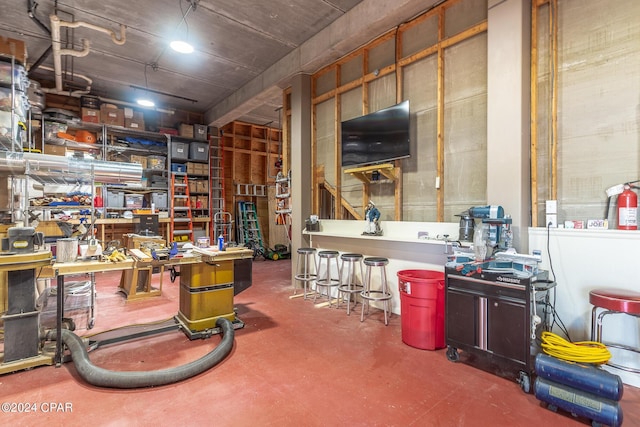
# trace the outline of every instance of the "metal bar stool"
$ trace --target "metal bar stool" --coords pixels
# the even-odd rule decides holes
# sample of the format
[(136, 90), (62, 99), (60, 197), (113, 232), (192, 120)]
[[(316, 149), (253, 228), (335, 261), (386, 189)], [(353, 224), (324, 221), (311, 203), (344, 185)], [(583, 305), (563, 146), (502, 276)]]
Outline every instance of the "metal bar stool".
[[(318, 252), (318, 277), (316, 281), (316, 293), (314, 297), (314, 305), (318, 295), (322, 295), (322, 289), (326, 289), (329, 303), (329, 307), (331, 307), (332, 303), (331, 289), (340, 285), (341, 282), (340, 277), (336, 278), (332, 278), (331, 269), (331, 261), (335, 260), (335, 268), (339, 276), (340, 272), (338, 262), (339, 252), (327, 250)], [(320, 273), (324, 266), (323, 274)]]
[[(356, 295), (361, 293), (363, 289), (362, 281), (364, 277), (362, 260), (364, 255), (356, 253), (346, 253), (341, 255), (341, 264), (340, 271), (341, 283), (338, 287), (338, 299), (337, 308), (340, 308), (340, 304), (346, 294), (347, 296), (347, 314), (350, 315), (351, 300), (353, 296), (354, 308), (357, 303)], [(357, 264), (360, 270), (359, 274), (360, 278), (358, 282), (358, 273), (356, 267)], [(346, 276), (344, 273), (345, 264), (347, 264), (347, 269)]]
[[(602, 342), (602, 325), (604, 316), (611, 314), (625, 314), (637, 317), (640, 317), (640, 293), (628, 290), (612, 289), (596, 289), (589, 292), (589, 301), (594, 306), (592, 310), (592, 316), (591, 341)], [(640, 349), (621, 344), (604, 343), (607, 347), (612, 347), (634, 352), (640, 354)], [(640, 369), (616, 364), (609, 361), (607, 364), (613, 367), (623, 370), (636, 373), (640, 373)]]
[[(384, 313), (385, 325), (388, 325), (388, 320), (390, 308), (389, 303), (392, 297), (387, 283), (386, 266), (389, 262), (387, 258), (377, 257), (370, 257), (363, 260), (366, 267), (366, 273), (364, 287), (361, 293), (362, 303), (361, 318), (361, 322), (364, 321), (365, 305), (368, 313), (371, 301), (382, 301)], [(376, 290), (371, 289), (372, 275), (372, 267), (380, 267), (380, 278), (381, 288)]]
[(297, 260), (295, 280), (293, 284), (293, 294), (297, 294), (297, 283), (298, 281), (302, 282), (304, 290), (304, 299), (307, 299), (307, 290), (311, 283), (317, 279), (317, 265), (315, 257), (316, 248), (303, 247), (297, 249), (298, 256)]

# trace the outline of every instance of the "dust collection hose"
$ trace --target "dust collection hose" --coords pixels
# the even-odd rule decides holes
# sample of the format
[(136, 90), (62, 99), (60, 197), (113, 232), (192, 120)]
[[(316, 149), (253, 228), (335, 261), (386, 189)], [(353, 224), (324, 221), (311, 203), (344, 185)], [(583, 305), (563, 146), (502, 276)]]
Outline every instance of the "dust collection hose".
[(62, 330), (62, 341), (70, 350), (72, 359), (80, 376), (89, 384), (101, 387), (128, 389), (159, 386), (175, 383), (194, 376), (211, 368), (223, 360), (232, 351), (234, 339), (234, 331), (232, 323), (223, 317), (216, 320), (216, 326), (222, 329), (223, 337), (220, 343), (210, 352), (201, 358), (178, 367), (152, 371), (113, 371), (98, 367), (92, 364), (85, 346), (79, 337), (69, 330)]

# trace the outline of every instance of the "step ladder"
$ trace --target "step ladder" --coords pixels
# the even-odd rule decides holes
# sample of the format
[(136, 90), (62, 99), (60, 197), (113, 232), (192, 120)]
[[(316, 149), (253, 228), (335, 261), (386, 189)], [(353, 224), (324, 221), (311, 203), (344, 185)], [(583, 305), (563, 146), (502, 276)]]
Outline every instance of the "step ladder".
[(275, 221), (276, 225), (280, 225), (284, 226), (289, 244), (291, 244), (291, 211), (292, 213), (291, 204), (291, 190), (290, 186), (291, 182), (291, 171), (287, 174), (283, 174), (281, 170), (276, 177), (276, 192), (275, 196), (276, 200)]
[[(226, 223), (228, 219), (231, 223), (228, 232), (224, 237), (226, 242), (235, 242), (235, 237), (232, 238), (232, 232), (231, 227), (234, 223), (230, 213), (226, 212), (225, 205), (224, 165), (224, 155), (223, 142), (221, 138), (211, 138), (210, 143), (209, 175), (210, 179), (210, 204), (211, 208), (210, 215), (214, 219), (214, 227), (210, 229), (210, 241), (215, 243), (219, 235), (219, 231), (215, 226), (219, 222)], [(224, 231), (227, 231), (225, 223)]]
[(213, 235), (216, 236), (212, 242), (217, 242), (217, 238), (222, 235), (224, 242), (228, 242), (232, 241), (232, 230), (233, 218), (229, 212), (216, 212), (214, 215), (214, 224)]
[(173, 172), (171, 176), (171, 188), (172, 193), (170, 211), (170, 236), (171, 240), (170, 244), (176, 241), (180, 247), (186, 243), (194, 243), (193, 221), (190, 200), (188, 177), (186, 174)]
[(254, 202), (244, 201), (238, 201), (238, 226), (240, 243), (245, 246), (254, 250), (255, 252), (262, 253), (264, 246), (258, 220), (256, 208)]

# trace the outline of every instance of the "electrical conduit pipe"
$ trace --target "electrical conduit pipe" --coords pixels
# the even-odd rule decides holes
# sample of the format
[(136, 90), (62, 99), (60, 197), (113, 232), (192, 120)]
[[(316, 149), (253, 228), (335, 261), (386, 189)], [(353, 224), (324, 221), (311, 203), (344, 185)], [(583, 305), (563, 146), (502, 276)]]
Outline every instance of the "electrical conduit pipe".
[[(100, 387), (126, 389), (162, 386), (178, 382), (199, 374), (213, 367), (226, 358), (233, 348), (234, 332), (232, 323), (223, 317), (216, 320), (216, 326), (222, 328), (223, 339), (211, 352), (196, 360), (177, 367), (153, 371), (130, 371), (122, 372), (109, 370), (95, 366), (91, 362), (87, 351), (80, 337), (68, 330), (62, 330), (62, 341), (68, 348), (79, 375), (89, 384)], [(55, 337), (55, 329), (50, 335)]]

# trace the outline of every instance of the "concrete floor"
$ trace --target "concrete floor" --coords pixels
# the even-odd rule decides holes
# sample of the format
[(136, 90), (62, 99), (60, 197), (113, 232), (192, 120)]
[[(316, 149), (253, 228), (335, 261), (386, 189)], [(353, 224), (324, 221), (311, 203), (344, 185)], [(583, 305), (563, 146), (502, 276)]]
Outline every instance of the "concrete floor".
[[(187, 425), (192, 426), (490, 426), (590, 425), (587, 421), (547, 410), (532, 394), (525, 394), (516, 382), (498, 377), (468, 365), (448, 361), (444, 350), (430, 351), (413, 348), (402, 342), (400, 317), (393, 315), (388, 326), (384, 326), (382, 312), (376, 310), (361, 324), (358, 310), (347, 317), (345, 308), (315, 308), (311, 301), (300, 298), (291, 299), (290, 261), (254, 261), (253, 266), (253, 286), (234, 298), (238, 316), (246, 325), (235, 332), (235, 343), (231, 354), (222, 363), (199, 375), (179, 383), (155, 388), (127, 390), (99, 388), (87, 384), (78, 374), (72, 362), (58, 368), (47, 366), (0, 376), (2, 403), (30, 404), (28, 413), (6, 413), (0, 414), (1, 425), (40, 426), (83, 426), (89, 424), (103, 426)], [(180, 330), (143, 339), (102, 347), (90, 353), (92, 363), (106, 369), (125, 371), (162, 369), (180, 365), (203, 356), (220, 342), (220, 336), (190, 342)], [(96, 326), (87, 332), (82, 316), (77, 317), (78, 335), (94, 334), (126, 325), (164, 320), (172, 317), (178, 310), (178, 283), (171, 283), (166, 272), (162, 296), (127, 303), (117, 289), (119, 273), (104, 273), (97, 276), (98, 296)], [(626, 386), (621, 404), (626, 426), (640, 425), (640, 389)]]

